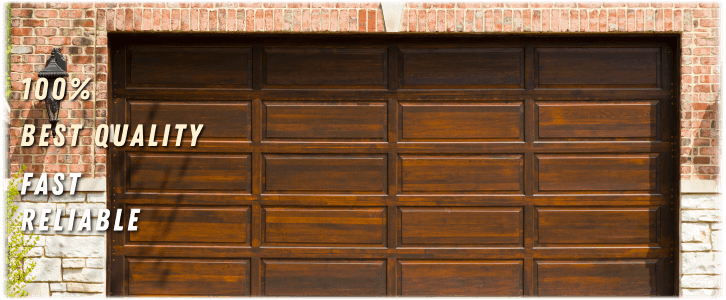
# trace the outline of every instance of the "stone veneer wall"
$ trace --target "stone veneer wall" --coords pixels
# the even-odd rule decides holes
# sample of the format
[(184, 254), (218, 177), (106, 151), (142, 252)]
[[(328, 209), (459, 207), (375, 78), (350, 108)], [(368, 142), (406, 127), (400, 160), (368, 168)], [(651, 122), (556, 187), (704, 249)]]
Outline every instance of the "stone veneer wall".
[[(78, 214), (86, 209), (91, 209), (93, 218), (91, 227), (95, 228), (99, 208), (106, 208), (107, 198), (105, 190), (105, 179), (81, 179), (73, 196), (66, 192), (58, 197), (50, 192), (48, 196), (32, 195), (32, 189), (25, 195), (16, 200), (19, 208), (19, 213), (25, 209), (33, 209), (36, 213), (36, 221), (34, 227), (34, 233), (39, 236), (38, 244), (28, 254), (37, 264), (31, 275), (36, 279), (25, 288), (31, 296), (72, 296), (105, 295), (106, 261), (106, 232), (86, 231), (69, 231), (67, 226), (69, 217), (68, 212), (71, 208), (76, 210), (76, 218), (73, 225), (76, 229), (80, 221)], [(62, 209), (63, 216), (60, 223), (64, 230), (56, 232), (51, 225), (49, 230), (44, 232), (37, 231), (37, 218), (42, 209), (51, 209), (56, 212)], [(55, 212), (50, 217), (50, 223), (55, 221)], [(69, 186), (64, 188), (67, 192)]]
[[(52, 48), (61, 46), (69, 62), (70, 78), (93, 78), (92, 101), (63, 101), (60, 121), (67, 126), (80, 122), (87, 128), (106, 123), (108, 67), (107, 32), (382, 32), (397, 26), (402, 32), (555, 33), (637, 33), (660, 32), (681, 34), (681, 178), (682, 182), (681, 235), (681, 291), (683, 295), (716, 295), (719, 291), (721, 271), (719, 237), (721, 230), (719, 200), (715, 188), (719, 175), (719, 112), (721, 77), (719, 38), (720, 12), (718, 2), (688, 3), (643, 2), (523, 3), (408, 3), (403, 5), (395, 26), (385, 25), (380, 3), (11, 3), (11, 92), (9, 101), (11, 110), (10, 141), (11, 172), (17, 172), (21, 164), (27, 165), (30, 172), (81, 172), (85, 178), (104, 178), (107, 174), (105, 149), (92, 146), (90, 129), (83, 129), (80, 147), (19, 147), (19, 133), (25, 123), (32, 123), (38, 126), (46, 122), (43, 102), (35, 100), (21, 100), (23, 78), (36, 78)], [(103, 263), (105, 259), (105, 239), (103, 234), (42, 234), (41, 245), (32, 251), (48, 275), (31, 286), (37, 295), (103, 292)], [(25, 197), (19, 204), (36, 208), (105, 207), (104, 189), (85, 192), (75, 196)]]
[(681, 186), (681, 288), (682, 296), (708, 296), (717, 297), (721, 294), (722, 263), (722, 238), (723, 234), (720, 208), (723, 202), (714, 185), (701, 185), (692, 186), (687, 182)]

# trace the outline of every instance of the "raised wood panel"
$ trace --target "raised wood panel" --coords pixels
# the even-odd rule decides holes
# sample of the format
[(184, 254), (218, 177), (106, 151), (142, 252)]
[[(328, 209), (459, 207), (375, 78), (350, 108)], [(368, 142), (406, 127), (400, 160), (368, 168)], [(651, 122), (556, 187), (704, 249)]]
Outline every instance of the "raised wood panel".
[(660, 48), (577, 48), (536, 48), (536, 61), (537, 67), (536, 80), (538, 88), (660, 88)]
[(264, 102), (263, 121), (263, 140), (278, 141), (375, 141), (382, 142), (387, 140), (387, 104), (383, 102), (309, 102), (271, 101)]
[(270, 296), (380, 296), (386, 295), (386, 261), (364, 260), (357, 261), (349, 260), (283, 260), (263, 259), (264, 277), (261, 279), (263, 283), (263, 295)]
[(350, 208), (346, 207), (314, 208), (274, 207), (264, 207), (262, 220), (264, 243), (272, 245), (303, 246), (371, 246), (386, 247), (387, 212), (385, 208)]
[[(205, 124), (197, 147), (115, 147), (106, 148), (107, 171), (100, 166), (95, 171), (108, 174), (109, 208), (141, 208), (136, 232), (108, 230), (108, 296), (266, 296), (465, 296), (606, 295), (612, 293), (673, 296), (680, 284), (677, 238), (678, 177), (678, 110), (672, 99), (678, 99), (678, 46), (678, 34), (602, 35), (315, 34), (291, 33), (162, 34), (109, 32), (108, 124), (155, 124), (158, 142), (165, 123)], [(144, 50), (147, 63), (140, 64), (137, 50)]]
[(133, 190), (140, 190), (171, 191), (176, 190), (199, 191), (233, 191), (245, 193), (250, 193), (251, 175), (250, 156), (243, 154), (208, 154), (186, 153), (147, 153), (127, 152), (127, 163), (128, 189)]
[[(166, 124), (170, 124), (170, 140), (176, 140), (176, 124), (204, 124), (198, 140), (214, 138), (249, 140), (251, 119), (250, 101), (171, 101), (129, 100), (129, 133), (135, 132), (138, 124), (143, 124), (145, 132), (144, 145), (147, 145), (152, 123), (156, 125), (155, 136), (157, 137), (158, 147), (163, 146), (162, 141)], [(191, 126), (184, 130), (183, 138), (187, 140), (192, 139)], [(174, 145), (170, 141), (168, 145)], [(130, 133), (128, 138), (132, 137)]]
[(536, 102), (538, 125), (538, 138), (567, 140), (573, 139), (610, 138), (635, 139), (648, 139), (655, 140), (658, 136), (660, 115), (658, 101), (633, 101), (629, 102), (617, 101), (553, 101), (549, 102)]
[(432, 193), (471, 193), (494, 192), (522, 193), (523, 187), (523, 155), (415, 155), (401, 154), (400, 158), (401, 186), (400, 191), (404, 193), (421, 193), (425, 192)]
[(133, 295), (158, 295), (181, 296), (244, 296), (250, 294), (250, 271), (249, 260), (213, 259), (159, 258), (161, 259), (128, 258), (128, 294)]
[(263, 88), (288, 89), (385, 89), (387, 82), (387, 48), (375, 48), (299, 47), (292, 48), (282, 47), (264, 47), (263, 52)]
[(536, 155), (539, 170), (538, 177), (538, 190), (542, 192), (573, 191), (625, 192), (658, 193), (659, 163), (659, 154), (651, 153), (634, 153), (632, 154), (540, 154)]
[(505, 102), (409, 102), (400, 102), (399, 132), (401, 141), (438, 141), (455, 142), (460, 141), (464, 142), (479, 141), (523, 141), (524, 123), (524, 114), (523, 101), (507, 101)]
[(127, 87), (180, 88), (224, 88), (251, 89), (252, 77), (252, 47), (216, 47), (212, 48), (198, 47), (129, 47), (127, 51), (129, 62), (127, 66)]
[(163, 243), (169, 242), (178, 243), (248, 243), (249, 237), (250, 207), (242, 207), (208, 208), (202, 207), (137, 207), (144, 213), (139, 213), (136, 225), (140, 230), (129, 232), (129, 242), (140, 242)]
[(313, 154), (264, 154), (264, 193), (322, 193), (373, 194), (385, 194), (387, 183), (387, 160), (385, 155), (323, 154), (319, 155)]
[(562, 207), (564, 208), (537, 208), (537, 231), (539, 244), (642, 244), (657, 243), (660, 229), (659, 211), (658, 207), (591, 208)]
[(402, 63), (402, 88), (407, 89), (472, 89), (495, 88), (520, 89), (524, 87), (524, 48), (466, 48), (460, 47), (458, 48), (401, 48)]
[(634, 259), (629, 260), (565, 261), (536, 261), (537, 295), (542, 296), (652, 296), (657, 295), (659, 276), (657, 260), (648, 259), (644, 260)]
[(519, 207), (504, 208), (446, 207), (418, 208), (400, 207), (400, 240), (402, 246), (410, 246), (423, 245), (435, 247), (438, 245), (443, 246), (450, 246), (454, 245), (463, 246), (490, 245), (495, 244), (517, 246), (521, 245), (523, 241), (523, 209)]
[(400, 296), (519, 296), (523, 294), (523, 261), (496, 261), (474, 260), (446, 261), (438, 260), (399, 260), (400, 268)]

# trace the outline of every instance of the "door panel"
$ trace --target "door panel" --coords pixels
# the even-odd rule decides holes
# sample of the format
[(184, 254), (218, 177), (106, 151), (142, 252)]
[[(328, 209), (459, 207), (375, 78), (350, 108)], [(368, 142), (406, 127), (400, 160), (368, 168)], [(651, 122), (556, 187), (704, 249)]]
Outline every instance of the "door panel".
[(494, 35), (322, 35), (300, 34), (141, 35), (109, 33), (111, 78), (108, 124), (143, 124), (147, 133), (155, 123), (158, 142), (167, 123), (205, 124), (196, 146), (191, 147), (188, 129), (179, 148), (173, 136), (168, 147), (112, 147), (108, 148), (109, 209), (141, 209), (137, 232), (109, 232), (108, 295), (398, 296), (549, 296), (674, 295), (678, 282), (677, 235), (679, 123), (678, 87), (678, 35), (584, 35), (580, 36)]

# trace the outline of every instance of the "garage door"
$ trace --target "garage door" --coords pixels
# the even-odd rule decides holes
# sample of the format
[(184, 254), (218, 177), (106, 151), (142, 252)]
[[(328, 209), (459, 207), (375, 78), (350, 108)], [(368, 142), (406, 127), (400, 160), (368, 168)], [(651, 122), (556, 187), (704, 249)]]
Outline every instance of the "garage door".
[(109, 233), (109, 282), (111, 295), (403, 295), (674, 295), (675, 277), (677, 183), (677, 84), (674, 63), (677, 36), (580, 36), (575, 38), (558, 36), (336, 35), (109, 35), (112, 69), (108, 123), (145, 124), (148, 136), (151, 124), (157, 124), (157, 139), (161, 141), (164, 124), (205, 124), (196, 147), (190, 147), (191, 134), (185, 130), (182, 146), (176, 147), (173, 133), (168, 147), (112, 147), (109, 151), (110, 208), (141, 209), (137, 232)]

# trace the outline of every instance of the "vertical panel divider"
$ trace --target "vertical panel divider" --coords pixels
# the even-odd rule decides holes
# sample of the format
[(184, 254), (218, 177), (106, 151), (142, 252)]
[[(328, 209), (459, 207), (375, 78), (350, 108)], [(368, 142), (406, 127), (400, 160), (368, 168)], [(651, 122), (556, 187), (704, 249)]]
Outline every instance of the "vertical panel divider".
[[(388, 235), (387, 242), (388, 253), (387, 266), (387, 296), (398, 296), (397, 286), (399, 278), (397, 277), (395, 251), (397, 244), (398, 229), (397, 206), (397, 190), (398, 175), (397, 168), (397, 157), (398, 127), (399, 127), (397, 113), (398, 101), (394, 99), (388, 99), (388, 143), (389, 148), (388, 155), (388, 227), (387, 233)], [(389, 91), (394, 92), (398, 89), (398, 82), (399, 78), (398, 69), (398, 46), (390, 46), (388, 49), (388, 85)]]
[(523, 294), (528, 296), (535, 295), (534, 286), (535, 277), (534, 270), (534, 261), (532, 257), (532, 250), (535, 244), (534, 237), (534, 206), (529, 204), (534, 193), (534, 182), (535, 178), (534, 165), (535, 161), (534, 156), (533, 145), (535, 138), (536, 127), (535, 104), (531, 92), (535, 87), (535, 71), (534, 46), (525, 46), (525, 89), (529, 91), (530, 96), (525, 97), (524, 102), (524, 140), (526, 145), (526, 149), (524, 155), (524, 188), (525, 200), (528, 204), (524, 208), (524, 221), (523, 228), (525, 253), (523, 274)]
[(261, 259), (260, 257), (251, 257), (251, 265), (250, 294), (253, 296), (259, 296), (263, 295), (262, 286), (262, 278), (264, 270), (263, 269)]
[(390, 298), (390, 296), (398, 296), (399, 291), (398, 290), (398, 281), (400, 280), (397, 275), (397, 258), (387, 258), (387, 294)]
[(537, 279), (535, 262), (533, 258), (529, 257), (530, 258), (525, 258), (524, 263), (524, 268), (525, 272), (524, 277), (524, 295), (529, 296), (533, 296), (537, 295), (537, 291), (536, 283)]

